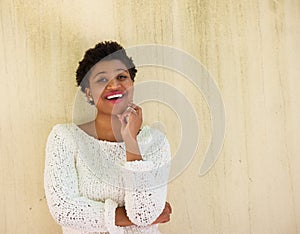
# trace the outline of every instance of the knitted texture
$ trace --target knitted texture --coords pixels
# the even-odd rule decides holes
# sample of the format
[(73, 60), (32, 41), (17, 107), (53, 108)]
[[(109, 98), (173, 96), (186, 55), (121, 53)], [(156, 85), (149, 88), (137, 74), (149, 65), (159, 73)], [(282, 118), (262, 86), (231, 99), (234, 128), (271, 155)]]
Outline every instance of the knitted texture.
[[(44, 186), (49, 210), (53, 217), (62, 227), (64, 234), (74, 234), (109, 233), (113, 234), (160, 233), (157, 225), (151, 225), (161, 213), (165, 206), (170, 159), (170, 146), (164, 134), (157, 130), (146, 126), (140, 131), (137, 139), (143, 160), (139, 161), (126, 162), (125, 142), (110, 142), (96, 139), (83, 131), (76, 124), (61, 124), (54, 126), (47, 140), (44, 179)], [(119, 227), (115, 225), (115, 209), (124, 205), (129, 218), (135, 225), (127, 227)]]

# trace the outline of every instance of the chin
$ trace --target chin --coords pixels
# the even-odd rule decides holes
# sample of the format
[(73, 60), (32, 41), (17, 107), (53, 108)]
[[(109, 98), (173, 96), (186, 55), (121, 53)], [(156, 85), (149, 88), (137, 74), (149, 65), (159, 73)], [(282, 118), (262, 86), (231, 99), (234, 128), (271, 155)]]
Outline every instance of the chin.
[(120, 106), (117, 105), (115, 106), (114, 107), (111, 111), (111, 115), (116, 115), (121, 114), (126, 110), (127, 106), (128, 105), (124, 105)]

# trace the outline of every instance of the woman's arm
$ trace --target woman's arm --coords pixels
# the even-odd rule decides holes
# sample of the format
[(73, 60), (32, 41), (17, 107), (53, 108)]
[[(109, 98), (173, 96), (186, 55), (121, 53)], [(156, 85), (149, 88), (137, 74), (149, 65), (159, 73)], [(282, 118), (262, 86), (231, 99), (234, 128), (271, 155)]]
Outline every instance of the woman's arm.
[[(116, 218), (115, 222), (117, 226), (123, 226), (121, 227), (127, 226), (131, 226), (135, 224), (131, 222), (126, 213), (125, 207), (118, 207), (116, 210)], [(152, 224), (166, 223), (166, 222), (170, 221), (170, 214), (172, 213), (172, 209), (170, 204), (167, 201), (166, 203), (163, 211), (159, 216)]]
[[(44, 184), (47, 201), (49, 209), (53, 217), (60, 225), (89, 232), (115, 232), (113, 231), (120, 228), (115, 226), (115, 219), (117, 203), (109, 199), (103, 202), (94, 201), (80, 195), (78, 188), (78, 183), (77, 172), (75, 166), (75, 156), (77, 153), (77, 149), (71, 134), (66, 125), (58, 125), (53, 128), (48, 138), (46, 149), (46, 158), (44, 176)], [(122, 229), (117, 231), (122, 234)]]
[(144, 146), (141, 153), (141, 150), (137, 140), (137, 136), (142, 123), (142, 109), (132, 103), (129, 108), (121, 115), (119, 117), (122, 125), (121, 129), (121, 133), (126, 146), (126, 155), (127, 161), (124, 166), (123, 178), (125, 187), (125, 206), (126, 212), (131, 222), (139, 226), (146, 226), (155, 222), (164, 212), (167, 190), (167, 184), (170, 160), (170, 146), (164, 134), (157, 130), (149, 128), (146, 129), (143, 139), (149, 143), (146, 150)]
[(125, 206), (126, 212), (130, 220), (135, 224), (139, 226), (146, 226), (155, 222), (163, 212), (166, 203), (167, 187), (167, 183), (169, 171), (170, 155), (170, 150), (168, 142), (165, 137), (158, 137), (162, 133), (151, 136), (157, 138), (148, 150), (141, 150), (141, 154), (144, 160), (132, 161), (125, 162), (124, 169), (123, 178), (125, 189)]

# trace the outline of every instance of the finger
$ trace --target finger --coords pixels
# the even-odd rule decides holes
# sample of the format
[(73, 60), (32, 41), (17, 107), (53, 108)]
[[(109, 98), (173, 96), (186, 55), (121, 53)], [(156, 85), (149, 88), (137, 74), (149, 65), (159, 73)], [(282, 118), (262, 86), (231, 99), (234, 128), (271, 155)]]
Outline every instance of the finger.
[(133, 111), (127, 111), (122, 114), (122, 118), (125, 120), (125, 124), (126, 124), (130, 121), (128, 120), (131, 119), (131, 121), (133, 116), (138, 116), (138, 114)]
[(168, 208), (169, 206), (170, 213), (172, 213), (172, 208), (169, 202), (168, 204)]
[(170, 221), (170, 216), (169, 215), (165, 215), (161, 223), (165, 223)]
[(138, 114), (138, 110), (137, 110), (130, 106), (130, 107), (127, 108), (127, 109), (129, 112), (137, 115)]
[(141, 109), (142, 108), (137, 105), (133, 103), (129, 103), (128, 106), (132, 108), (136, 111), (140, 111)]
[(165, 206), (169, 213), (170, 215), (172, 213), (172, 209), (170, 204), (167, 202), (166, 201), (166, 206)]
[(128, 106), (124, 113), (132, 113), (136, 115), (138, 115), (138, 111), (131, 106)]
[(142, 108), (140, 106), (134, 105), (133, 108), (138, 112), (142, 111)]
[(122, 126), (126, 125), (126, 117), (123, 115), (118, 115), (118, 117), (120, 121)]
[(171, 213), (171, 209), (168, 205), (166, 208), (166, 211), (169, 215)]
[(132, 111), (131, 110), (127, 108), (121, 115), (122, 118), (125, 118), (129, 116), (129, 115)]
[(136, 111), (134, 106), (132, 105), (128, 105), (127, 109), (125, 110), (132, 110)]

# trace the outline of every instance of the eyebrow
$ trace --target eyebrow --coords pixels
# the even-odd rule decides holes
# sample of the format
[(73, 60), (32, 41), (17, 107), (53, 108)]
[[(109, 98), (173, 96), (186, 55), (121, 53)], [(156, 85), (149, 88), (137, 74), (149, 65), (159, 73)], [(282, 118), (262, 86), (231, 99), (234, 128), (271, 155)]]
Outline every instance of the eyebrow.
[[(119, 71), (123, 71), (124, 72), (129, 73), (127, 69), (122, 68), (119, 68), (114, 70), (115, 72)], [(102, 74), (107, 74), (107, 72), (106, 71), (102, 71), (97, 73), (92, 77), (94, 78), (99, 75)]]

